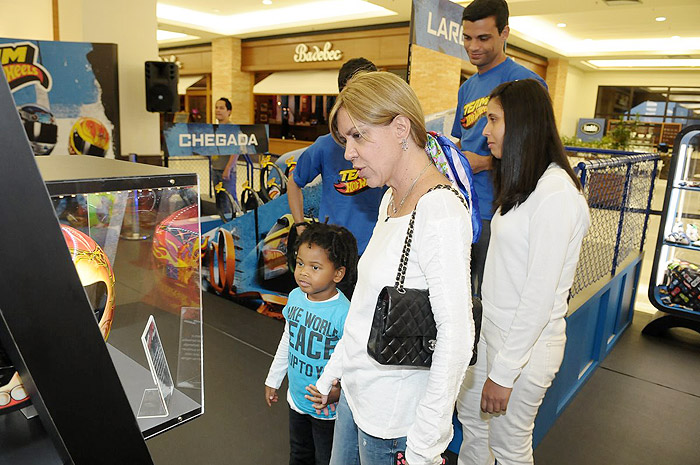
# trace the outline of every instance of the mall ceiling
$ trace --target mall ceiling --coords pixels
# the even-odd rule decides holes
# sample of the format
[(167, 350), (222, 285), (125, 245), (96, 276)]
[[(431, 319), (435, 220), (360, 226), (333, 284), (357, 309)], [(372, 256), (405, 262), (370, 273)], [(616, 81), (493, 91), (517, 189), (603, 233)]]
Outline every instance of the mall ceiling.
[[(550, 58), (566, 57), (575, 65), (589, 70), (612, 64), (612, 69), (644, 68), (663, 69), (700, 69), (700, 0), (509, 0), (511, 36), (509, 43)], [(247, 38), (380, 24), (409, 22), (412, 0), (165, 0), (158, 3), (159, 45), (165, 47), (207, 42), (217, 37), (228, 36)], [(176, 32), (187, 36), (161, 40), (163, 31)], [(643, 60), (633, 63), (608, 60)], [(469, 1), (456, 2), (465, 6)]]

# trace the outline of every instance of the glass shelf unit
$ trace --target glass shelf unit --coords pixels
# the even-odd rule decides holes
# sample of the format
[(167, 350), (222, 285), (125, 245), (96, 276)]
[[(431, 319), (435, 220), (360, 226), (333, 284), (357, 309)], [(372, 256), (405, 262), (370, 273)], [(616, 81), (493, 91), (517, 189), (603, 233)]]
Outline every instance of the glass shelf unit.
[(700, 230), (700, 126), (691, 126), (680, 132), (675, 141), (658, 238), (650, 282), (649, 297), (653, 305), (662, 312), (700, 322), (700, 239), (698, 231)]

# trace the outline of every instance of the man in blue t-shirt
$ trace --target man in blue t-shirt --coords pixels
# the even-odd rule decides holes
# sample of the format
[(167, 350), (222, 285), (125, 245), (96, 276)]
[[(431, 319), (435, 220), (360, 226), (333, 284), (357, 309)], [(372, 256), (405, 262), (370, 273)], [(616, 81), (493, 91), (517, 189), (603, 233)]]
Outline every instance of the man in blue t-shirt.
[[(370, 188), (364, 178), (360, 178), (350, 162), (344, 159), (344, 149), (334, 141), (331, 135), (327, 134), (318, 138), (299, 158), (288, 184), (288, 202), (295, 223), (302, 223), (304, 219), (302, 188), (314, 179), (320, 174), (322, 178), (322, 190), (319, 217), (319, 221), (343, 226), (352, 232), (357, 241), (359, 255), (363, 253), (371, 235), (377, 219), (379, 206), (384, 192), (384, 188)], [(339, 92), (343, 89), (348, 80), (359, 71), (377, 71), (376, 65), (364, 58), (356, 58), (348, 61), (341, 67), (338, 78)], [(300, 225), (296, 228), (299, 234), (304, 226)]]
[(490, 235), (490, 221), (492, 217), (493, 187), (491, 175), (491, 163), (492, 157), (485, 138), (482, 133), (485, 126), (487, 105), (491, 91), (501, 83), (524, 79), (536, 79), (546, 87), (544, 80), (539, 76), (506, 56), (505, 51), (505, 44), (509, 34), (508, 19), (508, 7), (505, 0), (476, 0), (465, 8), (463, 15), (464, 45), (471, 63), (477, 67), (477, 73), (470, 77), (459, 89), (457, 109), (451, 135), (460, 139), (461, 148), (471, 165), (474, 175), (474, 185), (478, 198), (482, 222), (482, 231), (478, 242), (473, 246), (471, 263), (472, 293), (480, 297), (484, 266)]

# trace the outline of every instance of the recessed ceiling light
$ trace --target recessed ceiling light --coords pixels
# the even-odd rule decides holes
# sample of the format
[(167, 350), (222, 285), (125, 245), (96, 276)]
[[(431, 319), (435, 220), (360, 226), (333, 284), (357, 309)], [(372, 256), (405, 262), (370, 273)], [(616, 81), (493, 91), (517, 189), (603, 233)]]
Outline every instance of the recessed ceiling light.
[(562, 28), (564, 28), (568, 25), (565, 23), (559, 23), (558, 22), (557, 27)]
[(272, 4), (272, 0), (262, 0), (262, 3), (265, 5), (270, 5)]
[(666, 21), (667, 18), (662, 16), (658, 17), (657, 17), (654, 19), (658, 22), (661, 22)]
[(584, 38), (584, 42), (589, 43), (593, 41), (594, 40), (590, 38), (586, 38), (585, 40)]
[[(568, 32), (569, 28), (562, 29), (557, 27), (555, 22), (530, 16), (510, 17), (509, 24), (512, 33), (532, 43), (537, 43), (546, 48), (562, 55), (570, 57), (579, 56), (586, 56), (590, 57), (611, 52), (642, 52), (646, 53), (659, 52), (666, 54), (689, 54), (693, 57), (692, 50), (700, 50), (700, 37), (687, 37), (682, 35), (678, 31), (667, 31), (668, 36), (645, 39), (597, 39), (590, 36), (576, 37)], [(671, 34), (681, 35), (679, 39), (671, 39)]]
[(604, 60), (588, 60), (589, 63), (598, 68), (677, 68), (700, 67), (700, 59), (636, 59)]
[(170, 31), (158, 29), (157, 32), (157, 41), (168, 41), (177, 39), (184, 40), (194, 39), (198, 39), (199, 37), (177, 32)]
[(680, 36), (675, 35), (671, 37), (671, 39), (676, 40), (680, 39)]
[(304, 24), (313, 25), (324, 24), (334, 21), (345, 21), (398, 15), (397, 13), (365, 0), (316, 0), (308, 2), (303, 2), (287, 7), (278, 6), (274, 8), (228, 15), (224, 13), (217, 15), (169, 5), (159, 2), (156, 6), (156, 12), (159, 23), (180, 27), (193, 28), (224, 35), (230, 35), (269, 30), (271, 24), (288, 27)]

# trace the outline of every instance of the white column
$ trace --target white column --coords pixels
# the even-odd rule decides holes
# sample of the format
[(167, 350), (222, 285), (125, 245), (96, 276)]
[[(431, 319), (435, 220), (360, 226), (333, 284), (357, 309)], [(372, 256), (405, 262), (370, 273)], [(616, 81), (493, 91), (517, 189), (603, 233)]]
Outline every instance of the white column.
[(117, 43), (118, 47), (118, 60), (120, 128), (121, 151), (123, 156), (129, 153), (147, 155), (160, 154), (159, 117), (157, 113), (146, 112), (144, 62), (158, 60), (156, 5), (156, 0), (123, 0), (117, 1), (95, 0), (59, 0), (59, 26), (60, 40), (65, 41)]

